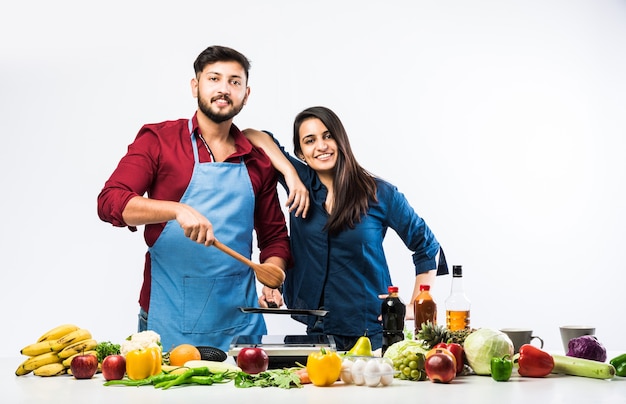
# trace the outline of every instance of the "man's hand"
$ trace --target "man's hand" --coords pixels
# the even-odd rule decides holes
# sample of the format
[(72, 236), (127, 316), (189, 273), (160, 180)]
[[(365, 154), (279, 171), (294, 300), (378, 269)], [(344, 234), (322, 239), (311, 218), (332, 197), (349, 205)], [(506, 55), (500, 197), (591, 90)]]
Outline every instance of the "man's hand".
[(279, 289), (272, 289), (266, 286), (263, 286), (262, 293), (260, 297), (259, 295), (258, 302), (260, 307), (264, 308), (268, 308), (272, 307), (279, 308), (283, 305), (283, 300), (282, 295)]
[(178, 211), (177, 209), (176, 219), (183, 230), (186, 237), (200, 244), (204, 244), (206, 246), (211, 246), (215, 240), (211, 222), (196, 210), (190, 206), (185, 204), (180, 204)]

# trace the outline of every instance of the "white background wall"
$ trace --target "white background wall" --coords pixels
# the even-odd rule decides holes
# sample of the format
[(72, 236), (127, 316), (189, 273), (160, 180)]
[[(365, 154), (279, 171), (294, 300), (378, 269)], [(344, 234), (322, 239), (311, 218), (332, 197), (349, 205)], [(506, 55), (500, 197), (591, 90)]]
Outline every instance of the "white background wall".
[[(624, 350), (622, 314), (625, 278), (624, 225), (626, 66), (626, 2), (616, 0), (446, 1), (228, 1), (109, 1), (94, 5), (90, 1), (5, 1), (0, 8), (0, 185), (4, 218), (0, 231), (0, 302), (4, 322), (0, 356), (18, 356), (21, 348), (55, 325), (69, 321), (91, 330), (97, 340), (120, 341), (136, 330), (137, 303), (145, 248), (141, 232), (131, 233), (98, 220), (95, 197), (143, 123), (190, 117), (197, 106), (189, 90), (193, 60), (207, 45), (220, 44), (234, 47), (252, 59), (250, 102), (236, 120), (239, 126), (270, 129), (287, 145), (294, 115), (305, 107), (321, 104), (331, 107), (343, 118), (359, 160), (366, 168), (396, 184), (430, 225), (445, 248), (450, 264), (463, 264), (474, 327), (528, 326), (544, 338), (549, 349), (560, 349), (559, 324), (593, 324), (607, 349)], [(393, 279), (408, 300), (414, 275), (410, 255), (393, 232), (385, 240)], [(271, 334), (300, 333), (303, 327), (285, 316), (267, 318)], [(443, 302), (449, 292), (451, 276), (438, 278), (434, 293), (443, 319)]]

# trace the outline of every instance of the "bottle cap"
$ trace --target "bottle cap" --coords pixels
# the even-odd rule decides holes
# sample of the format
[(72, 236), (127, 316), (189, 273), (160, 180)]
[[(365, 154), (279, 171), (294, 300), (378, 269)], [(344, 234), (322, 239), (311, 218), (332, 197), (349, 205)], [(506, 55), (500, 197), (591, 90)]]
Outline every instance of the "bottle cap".
[(422, 290), (429, 291), (430, 289), (430, 285), (425, 284), (421, 284), (420, 287), (420, 291), (424, 291)]
[(389, 286), (388, 289), (388, 293), (397, 293), (398, 291), (398, 287), (396, 286)]
[(462, 266), (460, 265), (454, 265), (453, 268), (453, 277), (462, 277)]

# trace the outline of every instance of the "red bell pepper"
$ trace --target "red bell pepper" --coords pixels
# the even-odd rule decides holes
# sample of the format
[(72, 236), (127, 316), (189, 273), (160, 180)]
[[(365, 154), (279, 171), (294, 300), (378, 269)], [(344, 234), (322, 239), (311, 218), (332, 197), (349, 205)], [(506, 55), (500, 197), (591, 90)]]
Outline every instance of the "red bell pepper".
[(464, 367), (464, 349), (460, 344), (456, 343), (442, 343), (435, 344), (434, 348), (441, 348), (446, 349), (452, 353), (455, 357), (456, 361), (456, 375), (459, 375), (463, 371)]
[(530, 377), (544, 377), (551, 373), (554, 367), (554, 358), (548, 353), (530, 344), (523, 344), (519, 350), (519, 356), (517, 360), (518, 367), (518, 372), (521, 376)]

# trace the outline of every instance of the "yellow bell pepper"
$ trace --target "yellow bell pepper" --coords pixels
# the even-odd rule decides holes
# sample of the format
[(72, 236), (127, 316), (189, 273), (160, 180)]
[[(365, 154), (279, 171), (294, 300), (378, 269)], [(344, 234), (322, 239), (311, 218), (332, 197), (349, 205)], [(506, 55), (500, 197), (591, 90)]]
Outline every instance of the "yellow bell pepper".
[(339, 355), (335, 352), (331, 351), (327, 351), (322, 347), (319, 352), (313, 352), (308, 355), (306, 367), (311, 382), (316, 386), (330, 386), (338, 380), (341, 372), (342, 361)]
[(144, 379), (161, 373), (162, 369), (162, 355), (160, 347), (149, 347), (149, 348), (133, 350), (126, 354), (126, 373), (129, 379), (136, 380)]

